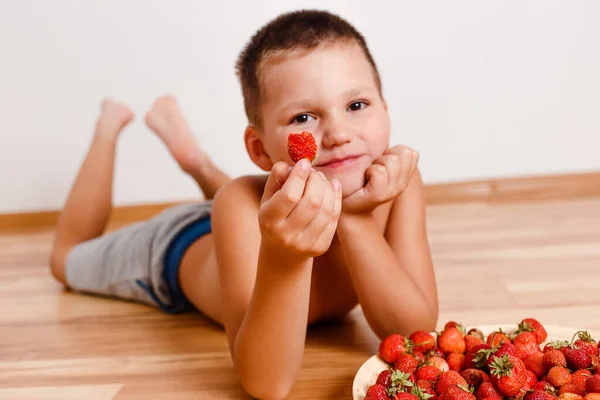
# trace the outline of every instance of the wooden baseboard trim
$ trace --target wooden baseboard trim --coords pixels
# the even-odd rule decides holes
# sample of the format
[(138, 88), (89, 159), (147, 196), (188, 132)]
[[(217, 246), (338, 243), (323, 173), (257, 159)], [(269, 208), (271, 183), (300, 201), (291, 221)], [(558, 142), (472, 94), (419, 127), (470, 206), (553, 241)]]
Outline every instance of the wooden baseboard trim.
[[(28, 212), (22, 213), (4, 214), (0, 214), (0, 232), (19, 230), (30, 230), (43, 228), (46, 229), (56, 226), (59, 216), (60, 211), (54, 211)], [(109, 224), (122, 225), (147, 219), (169, 207), (180, 204), (181, 203), (167, 203), (144, 204), (133, 206), (118, 206), (113, 209)]]
[[(539, 176), (482, 180), (426, 185), (425, 190), (426, 201), (428, 205), (434, 205), (478, 202), (483, 203), (501, 203), (539, 201), (593, 197), (600, 197), (600, 172), (589, 173)], [(7, 214), (0, 214), (0, 232), (20, 230), (28, 230), (54, 227), (58, 221), (59, 211), (36, 212)], [(169, 207), (183, 202), (170, 203), (146, 204), (132, 206), (121, 206), (115, 207), (111, 216), (111, 224), (121, 225), (146, 219)]]
[(591, 172), (587, 173), (507, 178), (426, 185), (425, 192), (427, 204), (445, 204), (474, 202), (497, 203), (522, 202), (596, 197), (600, 196), (600, 172)]

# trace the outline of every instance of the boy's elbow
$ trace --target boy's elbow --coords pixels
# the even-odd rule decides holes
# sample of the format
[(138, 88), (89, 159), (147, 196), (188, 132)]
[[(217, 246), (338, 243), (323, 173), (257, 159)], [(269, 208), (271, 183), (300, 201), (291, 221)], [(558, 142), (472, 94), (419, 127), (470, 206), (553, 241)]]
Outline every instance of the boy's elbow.
[(263, 377), (257, 378), (255, 375), (253, 376), (242, 377), (241, 381), (242, 385), (247, 393), (254, 398), (265, 400), (281, 400), (287, 398), (291, 391), (293, 384), (293, 380), (289, 380), (276, 382), (268, 380), (269, 377)]

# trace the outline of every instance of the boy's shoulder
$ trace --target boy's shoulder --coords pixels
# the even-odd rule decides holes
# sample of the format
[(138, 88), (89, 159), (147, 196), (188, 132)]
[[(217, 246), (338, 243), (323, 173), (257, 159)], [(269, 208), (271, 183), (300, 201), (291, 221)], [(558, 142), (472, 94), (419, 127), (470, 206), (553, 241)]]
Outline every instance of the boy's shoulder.
[(250, 206), (254, 206), (258, 209), (264, 190), (268, 175), (245, 175), (232, 180), (219, 189), (215, 197), (214, 202), (216, 204), (220, 204), (239, 207)]

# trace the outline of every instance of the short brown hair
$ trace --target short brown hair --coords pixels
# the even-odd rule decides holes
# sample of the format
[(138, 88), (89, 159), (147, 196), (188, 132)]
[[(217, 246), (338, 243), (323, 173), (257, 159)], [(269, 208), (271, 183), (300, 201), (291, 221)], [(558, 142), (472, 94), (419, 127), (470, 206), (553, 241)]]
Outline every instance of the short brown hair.
[(368, 61), (372, 67), (378, 89), (381, 95), (381, 81), (376, 64), (369, 50), (365, 38), (350, 23), (338, 16), (326, 11), (312, 10), (301, 10), (282, 14), (258, 30), (252, 37), (241, 53), (236, 64), (236, 74), (240, 80), (247, 119), (252, 123), (260, 124), (259, 111), (259, 106), (261, 99), (261, 85), (260, 70), (262, 62), (273, 53), (291, 51), (299, 49), (312, 49), (323, 43), (329, 43), (339, 40), (353, 41), (361, 47)]

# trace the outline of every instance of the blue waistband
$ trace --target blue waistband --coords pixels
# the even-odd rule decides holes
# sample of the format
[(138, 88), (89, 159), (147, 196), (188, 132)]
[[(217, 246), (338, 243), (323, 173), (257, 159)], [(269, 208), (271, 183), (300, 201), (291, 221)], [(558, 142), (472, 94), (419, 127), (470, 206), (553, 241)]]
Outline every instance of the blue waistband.
[(169, 246), (165, 255), (163, 276), (168, 286), (171, 293), (172, 305), (168, 305), (158, 302), (160, 308), (164, 311), (171, 314), (194, 310), (193, 306), (184, 295), (180, 287), (178, 278), (180, 265), (185, 252), (196, 240), (211, 232), (211, 222), (210, 215), (206, 217), (196, 221), (184, 228), (173, 240)]

